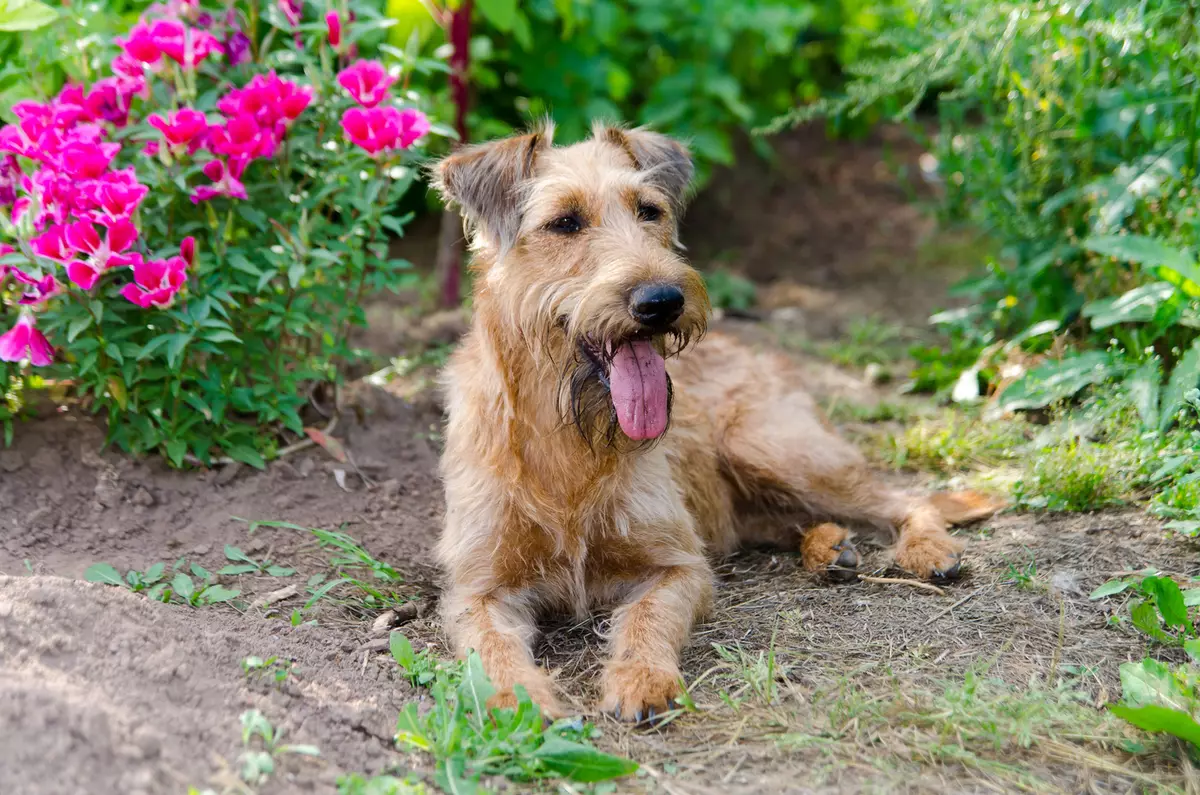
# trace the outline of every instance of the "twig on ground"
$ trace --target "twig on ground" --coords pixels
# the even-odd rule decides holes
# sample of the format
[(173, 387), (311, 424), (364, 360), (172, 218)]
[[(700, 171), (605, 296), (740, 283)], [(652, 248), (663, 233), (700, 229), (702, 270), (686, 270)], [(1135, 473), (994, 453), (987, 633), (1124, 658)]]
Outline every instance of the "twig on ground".
[(979, 593), (983, 589), (977, 589), (936, 614), (926, 621), (926, 626), (930, 625), (940, 618), (962, 605)]
[(947, 596), (944, 590), (932, 584), (913, 579), (868, 576), (868, 575), (859, 574), (857, 578), (861, 581), (878, 584), (891, 584), (906, 585), (931, 592), (943, 596)]

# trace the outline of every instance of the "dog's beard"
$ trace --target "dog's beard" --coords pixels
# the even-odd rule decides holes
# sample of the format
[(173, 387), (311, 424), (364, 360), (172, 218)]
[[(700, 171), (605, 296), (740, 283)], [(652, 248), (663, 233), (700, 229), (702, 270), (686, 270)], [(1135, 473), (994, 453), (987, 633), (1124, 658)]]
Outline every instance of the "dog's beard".
[[(623, 452), (649, 448), (665, 435), (666, 430), (652, 438), (641, 440), (631, 439), (623, 433), (611, 392), (610, 375), (614, 346), (593, 344), (585, 338), (577, 345), (563, 377), (564, 411), (564, 422), (574, 426), (592, 449), (599, 445)], [(673, 386), (669, 374), (666, 378), (666, 409), (668, 430), (673, 404)], [(687, 343), (673, 338), (675, 352)]]

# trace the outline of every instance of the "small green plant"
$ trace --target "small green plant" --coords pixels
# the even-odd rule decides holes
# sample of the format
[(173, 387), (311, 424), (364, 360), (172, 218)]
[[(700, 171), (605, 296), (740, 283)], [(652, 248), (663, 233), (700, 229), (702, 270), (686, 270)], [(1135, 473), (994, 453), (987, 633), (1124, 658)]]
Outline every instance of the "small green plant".
[[(428, 752), (436, 759), (436, 783), (447, 792), (473, 792), (481, 776), (502, 776), (520, 782), (559, 778), (582, 783), (608, 781), (637, 771), (637, 763), (598, 751), (588, 741), (598, 736), (598, 729), (577, 719), (559, 720), (546, 727), (540, 708), (531, 701), (523, 688), (517, 687), (518, 703), (516, 709), (488, 709), (487, 702), (496, 691), (485, 674), (480, 656), (472, 651), (465, 661), (434, 665), (432, 678), (427, 679), (433, 707), (422, 715), (416, 704), (409, 704), (399, 715), (396, 740), (400, 746)], [(411, 645), (401, 646), (401, 657), (411, 660), (412, 668), (403, 668), (411, 680), (419, 681), (428, 670), (429, 658), (411, 654)], [(399, 645), (393, 632), (393, 650)]]
[(1200, 587), (1183, 590), (1173, 579), (1151, 571), (1146, 571), (1108, 581), (1091, 593), (1090, 598), (1096, 600), (1128, 592), (1134, 596), (1130, 611), (1130, 620), (1134, 627), (1155, 641), (1166, 645), (1181, 646), (1191, 654), (1200, 657), (1200, 641), (1190, 609), (1200, 604)]
[(248, 784), (256, 786), (265, 783), (276, 770), (278, 756), (291, 754), (313, 757), (321, 755), (319, 749), (312, 745), (282, 744), (283, 730), (275, 727), (271, 723), (259, 710), (254, 709), (244, 712), (241, 716), (243, 753), (238, 757), (241, 764), (240, 776)]
[(1200, 660), (1200, 639), (1191, 610), (1200, 604), (1200, 588), (1181, 589), (1173, 579), (1154, 572), (1138, 574), (1109, 580), (1091, 593), (1090, 598), (1095, 600), (1129, 592), (1135, 596), (1130, 612), (1130, 622), (1140, 631), (1160, 644), (1182, 647), (1191, 662), (1171, 666), (1151, 658), (1121, 664), (1122, 702), (1110, 707), (1113, 713), (1144, 730), (1171, 734), (1191, 744), (1193, 755), (1200, 753), (1200, 672), (1196, 665)]
[(750, 310), (757, 301), (756, 288), (753, 282), (746, 278), (722, 268), (704, 273), (704, 278), (711, 304), (715, 308), (744, 312)]
[(1014, 488), (1014, 496), (1020, 506), (1040, 510), (1070, 512), (1084, 511), (1120, 504), (1134, 486), (1137, 463), (1116, 446), (1108, 444), (1096, 444), (1077, 439), (1072, 439), (1043, 449), (1036, 454), (1032, 465)]
[(253, 573), (277, 577), (287, 577), (295, 574), (295, 569), (274, 564), (271, 560), (256, 561), (251, 558), (238, 547), (226, 544), (224, 548), (224, 554), (231, 563), (218, 570), (219, 575), (237, 575)]
[(1028, 562), (1023, 564), (1015, 563), (1006, 559), (1007, 566), (1006, 573), (1006, 581), (1023, 590), (1041, 590), (1037, 580), (1037, 565), (1033, 553), (1027, 548)]
[(268, 657), (264, 659), (256, 656), (248, 656), (242, 660), (241, 665), (244, 674), (248, 677), (256, 677), (269, 676), (278, 684), (286, 680), (293, 671), (293, 662), (286, 660), (282, 660), (275, 656)]
[(722, 665), (736, 683), (734, 690), (720, 690), (721, 699), (736, 710), (751, 697), (763, 705), (770, 705), (776, 702), (778, 695), (777, 681), (786, 676), (790, 667), (779, 663), (776, 653), (774, 632), (768, 650), (753, 655), (745, 651), (740, 644), (731, 648), (715, 643), (711, 646), (722, 661)]
[(1019, 420), (986, 422), (964, 412), (947, 411), (940, 416), (921, 421), (907, 428), (899, 435), (891, 438), (889, 448), (885, 450), (884, 457), (896, 468), (924, 469), (945, 474), (966, 471), (976, 467), (989, 467), (1016, 460), (1028, 445), (1025, 423)]
[(404, 671), (413, 686), (427, 686), (436, 678), (437, 661), (428, 648), (419, 652), (415, 651), (409, 639), (400, 632), (394, 631), (390, 633), (389, 643), (392, 656)]
[(216, 576), (198, 564), (192, 564), (185, 571), (186, 561), (182, 558), (171, 567), (174, 575), (170, 580), (166, 580), (166, 566), (161, 563), (155, 564), (143, 572), (130, 570), (123, 578), (115, 567), (107, 563), (92, 564), (85, 572), (85, 580), (116, 586), (125, 587), (134, 592), (145, 592), (150, 599), (167, 603), (175, 601), (195, 607), (206, 606), (231, 601), (240, 595), (240, 590), (228, 588), (216, 582)]
[(362, 594), (352, 601), (354, 606), (366, 612), (377, 611), (398, 606), (408, 601), (409, 597), (396, 593), (395, 588), (404, 584), (404, 578), (398, 570), (374, 557), (352, 537), (343, 532), (306, 527), (288, 522), (270, 521), (256, 521), (248, 523), (251, 534), (261, 528), (273, 528), (295, 530), (313, 535), (321, 548), (334, 551), (329, 561), (334, 573), (332, 577), (322, 573), (310, 577), (307, 583), (309, 598), (302, 609), (307, 610), (342, 586), (350, 586)]
[(870, 317), (853, 320), (844, 334), (837, 340), (820, 346), (819, 351), (833, 362), (843, 366), (860, 368), (872, 363), (881, 364), (900, 358), (904, 352), (904, 331), (902, 327)]

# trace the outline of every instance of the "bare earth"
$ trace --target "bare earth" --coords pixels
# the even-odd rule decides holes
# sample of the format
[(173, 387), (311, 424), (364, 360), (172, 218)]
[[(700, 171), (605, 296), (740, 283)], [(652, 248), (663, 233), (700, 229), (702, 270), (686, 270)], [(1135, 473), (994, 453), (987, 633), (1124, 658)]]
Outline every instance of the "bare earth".
[[(391, 741), (399, 708), (421, 695), (410, 688), (370, 628), (374, 617), (323, 601), (296, 627), (287, 616), (305, 601), (304, 580), (330, 566), (307, 532), (265, 528), (249, 534), (243, 518), (343, 530), (404, 574), (422, 612), (401, 628), (415, 643), (441, 645), (435, 615), (437, 583), (430, 556), (443, 511), (436, 469), (438, 413), (428, 397), (413, 403), (360, 384), (337, 431), (365, 478), (350, 469), (339, 486), (335, 462), (319, 448), (296, 454), (260, 473), (245, 467), (202, 473), (175, 473), (156, 460), (132, 461), (101, 450), (103, 431), (88, 417), (61, 413), (21, 425), (14, 446), (0, 457), (0, 793), (181, 793), (189, 787), (233, 787), (241, 744), (238, 715), (257, 707), (294, 742), (318, 746), (320, 758), (288, 757), (262, 793), (332, 792), (342, 772), (429, 771), (429, 759), (397, 751)], [(970, 542), (967, 574), (939, 595), (903, 583), (831, 585), (806, 574), (791, 554), (748, 550), (722, 568), (718, 608), (684, 655), (699, 710), (661, 731), (633, 731), (599, 715), (603, 746), (643, 762), (643, 774), (620, 784), (621, 791), (710, 792), (1010, 791), (1119, 792), (1181, 786), (1180, 774), (1127, 754), (1122, 747), (1068, 736), (1023, 747), (1018, 737), (992, 749), (976, 735), (955, 737), (927, 715), (954, 708), (936, 700), (979, 670), (1020, 692), (1067, 683), (1091, 711), (1118, 695), (1117, 665), (1145, 653), (1137, 636), (1108, 626), (1108, 607), (1086, 596), (1114, 573), (1150, 566), (1180, 572), (1195, 553), (1137, 510), (1065, 517), (1007, 514), (961, 532)], [(926, 226), (882, 166), (883, 141), (834, 145), (807, 131), (782, 142), (782, 177), (767, 181), (754, 169), (720, 176), (693, 216), (691, 247), (701, 267), (722, 262), (774, 287), (767, 303), (797, 307), (784, 331), (823, 337), (864, 312), (915, 325), (928, 313), (953, 273), (941, 266), (911, 270)], [(123, 571), (184, 558), (214, 571), (224, 565), (225, 543), (299, 570), (293, 577), (225, 576), (221, 582), (243, 591), (237, 606), (181, 607), (79, 579), (88, 565), (105, 560)], [(582, 626), (551, 626), (538, 651), (576, 696), (589, 697), (600, 661), (599, 620)], [(870, 403), (882, 396), (858, 377), (812, 358), (800, 358), (818, 395)], [(773, 705), (754, 701), (737, 669), (712, 644), (750, 661), (774, 647), (778, 697)], [(295, 672), (281, 684), (244, 674), (239, 663), (250, 655), (293, 661)], [(731, 321), (727, 328), (760, 345), (781, 329)], [(254, 600), (295, 582), (301, 592), (264, 610)], [(883, 550), (868, 551), (867, 566), (891, 577)], [(1033, 557), (1037, 569), (1031, 583), (1013, 577)], [(728, 213), (730, 195), (753, 208)], [(914, 476), (895, 475), (917, 489), (930, 486)], [(916, 152), (893, 142), (909, 163)]]

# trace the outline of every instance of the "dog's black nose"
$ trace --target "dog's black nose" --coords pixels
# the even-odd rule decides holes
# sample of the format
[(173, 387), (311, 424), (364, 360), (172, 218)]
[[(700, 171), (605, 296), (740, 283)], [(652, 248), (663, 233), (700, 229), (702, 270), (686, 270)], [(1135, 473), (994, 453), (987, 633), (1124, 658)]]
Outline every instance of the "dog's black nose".
[(664, 327), (676, 320), (683, 312), (685, 299), (682, 290), (674, 285), (658, 283), (643, 284), (634, 289), (630, 298), (630, 312), (634, 319), (645, 325), (656, 327)]

